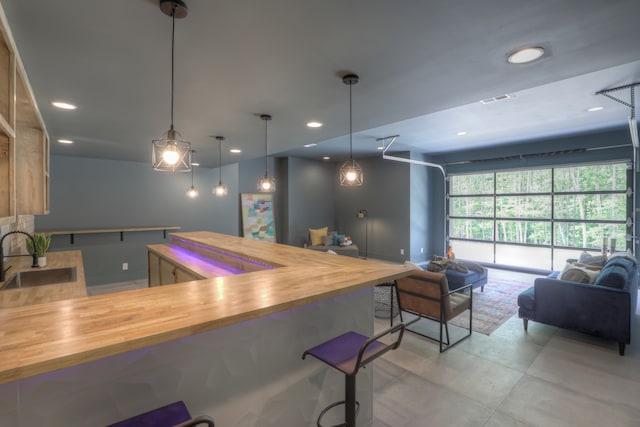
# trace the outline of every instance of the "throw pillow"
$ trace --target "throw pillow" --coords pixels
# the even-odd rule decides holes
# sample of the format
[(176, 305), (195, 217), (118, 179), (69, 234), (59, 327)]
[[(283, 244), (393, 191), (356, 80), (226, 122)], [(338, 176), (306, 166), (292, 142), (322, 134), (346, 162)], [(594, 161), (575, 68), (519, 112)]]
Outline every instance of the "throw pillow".
[(337, 233), (333, 235), (334, 239), (334, 244), (335, 246), (339, 246), (340, 244), (340, 238), (344, 238), (347, 237), (343, 234), (339, 234)]
[(328, 227), (323, 227), (325, 228), (317, 229), (309, 229), (309, 233), (311, 244), (311, 245), (315, 246), (319, 245), (323, 245), (323, 236), (327, 236)]
[(424, 271), (424, 269), (420, 266), (410, 261), (405, 261), (404, 264), (405, 267), (421, 271)]
[(332, 246), (334, 241), (333, 236), (332, 236), (326, 235), (328, 236), (323, 236), (323, 245), (326, 246)]
[(623, 289), (627, 283), (628, 275), (624, 267), (617, 265), (607, 265), (602, 271), (598, 278), (595, 282), (595, 285), (607, 287), (612, 288)]
[(579, 260), (578, 261), (583, 264), (586, 264), (594, 266), (598, 266), (603, 267), (605, 264), (607, 260), (606, 256), (599, 255), (597, 256), (593, 256), (586, 252), (583, 252), (580, 256)]
[(560, 275), (560, 279), (580, 283), (591, 284), (595, 281), (598, 276), (599, 272), (576, 266), (572, 264), (567, 263), (564, 269)]

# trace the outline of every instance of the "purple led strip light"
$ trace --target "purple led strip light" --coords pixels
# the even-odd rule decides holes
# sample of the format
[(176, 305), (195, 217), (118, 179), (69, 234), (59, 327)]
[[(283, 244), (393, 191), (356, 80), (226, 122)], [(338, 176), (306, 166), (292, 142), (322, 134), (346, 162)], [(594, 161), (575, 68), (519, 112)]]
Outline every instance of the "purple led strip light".
[(247, 262), (252, 264), (261, 266), (267, 269), (274, 269), (275, 267), (269, 264), (264, 263), (241, 255), (231, 253), (215, 248), (202, 244), (197, 243), (172, 236), (172, 240), (177, 240), (189, 245), (194, 246), (224, 255)]

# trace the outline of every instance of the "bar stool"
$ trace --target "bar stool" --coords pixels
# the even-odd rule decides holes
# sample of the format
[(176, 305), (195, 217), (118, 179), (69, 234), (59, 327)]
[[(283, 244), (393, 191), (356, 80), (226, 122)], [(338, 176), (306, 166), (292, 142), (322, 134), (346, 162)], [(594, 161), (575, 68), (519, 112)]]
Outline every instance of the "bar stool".
[[(321, 419), (331, 408), (345, 404), (345, 423), (332, 427), (355, 427), (357, 412), (360, 404), (356, 401), (356, 374), (360, 368), (389, 351), (397, 349), (401, 342), (405, 328), (405, 324), (401, 323), (370, 338), (352, 331), (343, 334), (305, 351), (302, 356), (304, 360), (307, 354), (314, 357), (345, 374), (345, 400), (332, 403), (322, 410), (317, 420), (317, 426), (321, 427)], [(397, 340), (390, 344), (385, 344), (378, 341), (382, 337), (398, 332)]]
[(214, 427), (214, 422), (212, 418), (208, 416), (200, 416), (192, 418), (184, 402), (178, 401), (132, 417), (107, 426), (108, 427), (192, 427), (203, 426)]

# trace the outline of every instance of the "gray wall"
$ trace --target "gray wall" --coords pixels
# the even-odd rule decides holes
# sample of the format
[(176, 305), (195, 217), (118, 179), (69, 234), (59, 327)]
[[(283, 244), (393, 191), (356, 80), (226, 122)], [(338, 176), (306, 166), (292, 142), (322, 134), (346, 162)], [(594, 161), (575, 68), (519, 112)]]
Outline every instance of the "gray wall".
[[(218, 183), (219, 169), (195, 168), (194, 182), (201, 195), (195, 200), (188, 199), (185, 193), (190, 184), (191, 175), (186, 173), (173, 174), (153, 171), (149, 163), (132, 162), (58, 156), (51, 156), (51, 207), (49, 215), (35, 217), (36, 230), (162, 226), (181, 226), (183, 231), (204, 230), (237, 235), (239, 227), (238, 164), (223, 167), (223, 182), (228, 186), (229, 194), (225, 199), (213, 197), (212, 188)], [(68, 235), (53, 238), (51, 250), (80, 249), (83, 253), (87, 283), (91, 285), (140, 279), (147, 277), (146, 245), (163, 242), (162, 232), (145, 232), (141, 233), (125, 233), (124, 242), (120, 242), (118, 233), (86, 235), (75, 235), (75, 245), (70, 244)], [(129, 271), (123, 271), (121, 265), (126, 261), (129, 265)]]
[(320, 228), (327, 226), (331, 230), (336, 229), (335, 220), (335, 195), (337, 179), (335, 165), (331, 163), (295, 158), (289, 158), (287, 172), (289, 176), (287, 198), (288, 202), (287, 209), (288, 214), (287, 221), (283, 222), (288, 232), (288, 238), (285, 243), (301, 247), (308, 239), (308, 228)]
[[(364, 171), (364, 184), (360, 187), (340, 187), (338, 181), (338, 170), (340, 165), (336, 165), (334, 180), (336, 187), (336, 228), (352, 236), (353, 241), (359, 246), (361, 256), (365, 255), (365, 227), (364, 220), (356, 218), (356, 213), (362, 209), (368, 210), (368, 257), (373, 258), (400, 262), (411, 258), (410, 249), (410, 165), (376, 158), (356, 159)], [(399, 254), (404, 248), (404, 255)]]

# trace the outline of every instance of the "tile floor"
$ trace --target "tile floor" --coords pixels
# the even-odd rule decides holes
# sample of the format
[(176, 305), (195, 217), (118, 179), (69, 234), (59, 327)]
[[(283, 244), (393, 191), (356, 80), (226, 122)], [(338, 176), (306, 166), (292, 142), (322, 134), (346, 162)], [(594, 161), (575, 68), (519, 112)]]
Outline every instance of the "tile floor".
[[(475, 426), (494, 427), (517, 426), (606, 426), (611, 427), (640, 426), (640, 326), (637, 321), (631, 345), (627, 345), (624, 357), (619, 356), (617, 343), (531, 322), (527, 334), (517, 314), (490, 335), (475, 334), (447, 352), (440, 354), (437, 343), (410, 333), (405, 334), (401, 347), (374, 361), (374, 427), (404, 427)], [(376, 332), (389, 326), (389, 319), (375, 319)]]
[[(522, 322), (516, 315), (488, 336), (475, 334), (447, 352), (440, 354), (437, 343), (410, 333), (405, 334), (401, 347), (374, 361), (374, 427), (450, 427), (481, 426), (485, 427), (530, 426), (550, 427), (561, 426), (604, 426), (609, 427), (640, 426), (640, 325), (636, 325), (631, 345), (627, 345), (625, 356), (619, 356), (616, 343), (536, 323), (530, 321), (528, 334), (524, 332)], [(91, 295), (147, 286), (145, 281), (91, 287)], [(375, 318), (375, 329), (379, 331), (388, 327), (390, 320)]]

